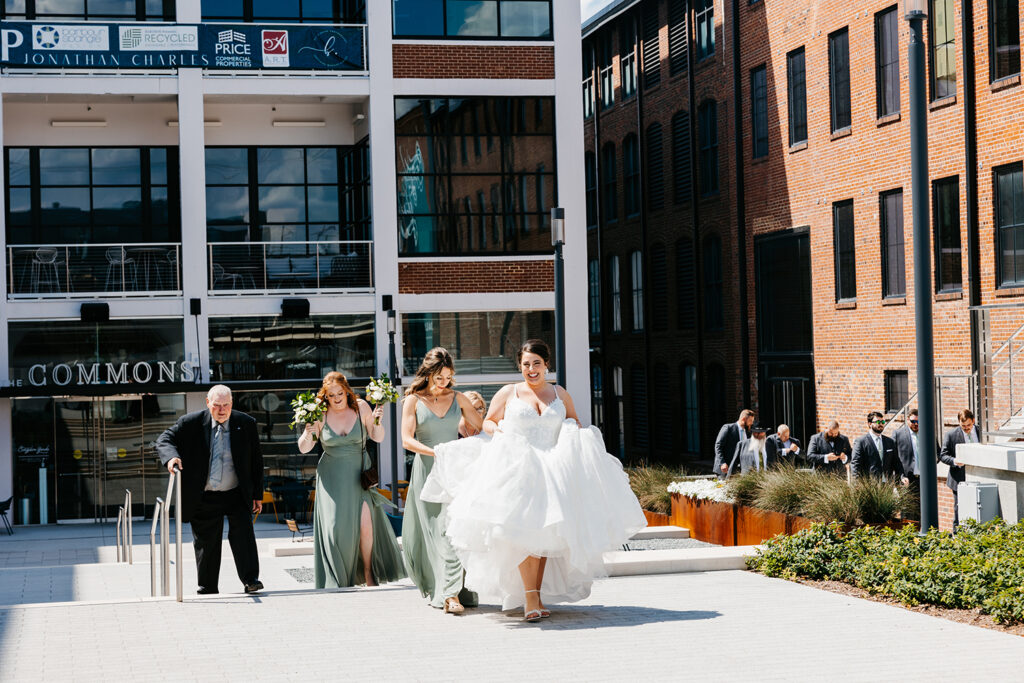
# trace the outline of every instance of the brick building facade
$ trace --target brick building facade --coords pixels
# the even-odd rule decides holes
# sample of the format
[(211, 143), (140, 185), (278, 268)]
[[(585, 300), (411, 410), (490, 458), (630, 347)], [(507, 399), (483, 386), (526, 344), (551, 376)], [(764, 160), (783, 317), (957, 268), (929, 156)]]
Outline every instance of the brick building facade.
[[(853, 438), (864, 432), (865, 414), (874, 409), (894, 416), (915, 395), (914, 278), (909, 149), (908, 25), (896, 3), (872, 3), (646, 0), (616, 2), (584, 25), (584, 96), (592, 285), (592, 376), (600, 379), (593, 404), (602, 409), (610, 448), (620, 442), (628, 457), (674, 462), (708, 457), (718, 427), (748, 405), (770, 426), (786, 421), (803, 440), (835, 418)], [(953, 424), (960, 407), (986, 409), (985, 428), (998, 430), (1019, 408), (1006, 395), (1006, 341), (1024, 321), (1024, 292), (1024, 201), (1020, 68), (1021, 20), (1017, 3), (932, 0), (926, 25), (936, 374), (943, 428)], [(638, 184), (641, 203), (634, 213), (623, 211), (624, 196)], [(644, 324), (634, 331), (633, 302), (643, 305)], [(621, 301), (622, 331), (615, 329), (616, 290)], [(609, 279), (616, 258), (620, 262), (618, 284)], [(615, 431), (624, 410), (625, 438)]]

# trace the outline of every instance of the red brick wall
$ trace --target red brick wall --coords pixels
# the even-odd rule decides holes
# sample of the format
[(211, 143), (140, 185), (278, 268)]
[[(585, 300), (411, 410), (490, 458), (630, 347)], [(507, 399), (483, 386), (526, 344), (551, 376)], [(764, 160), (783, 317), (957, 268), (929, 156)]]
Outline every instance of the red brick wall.
[(394, 44), (393, 49), (393, 74), (395, 78), (492, 79), (554, 79), (554, 48), (550, 46), (515, 46)]
[(442, 261), (427, 263), (399, 263), (399, 292), (403, 294), (512, 292), (551, 292), (554, 288), (553, 265), (551, 261), (492, 261), (482, 262)]
[(948, 531), (953, 529), (954, 505), (953, 492), (946, 484), (946, 478), (942, 477), (937, 480), (938, 500), (939, 526), (940, 530)]

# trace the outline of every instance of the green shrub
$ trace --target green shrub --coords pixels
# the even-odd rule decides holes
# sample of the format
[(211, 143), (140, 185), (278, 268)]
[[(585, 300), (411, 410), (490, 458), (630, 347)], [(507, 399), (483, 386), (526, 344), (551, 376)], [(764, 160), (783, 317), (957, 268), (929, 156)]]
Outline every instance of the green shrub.
[(864, 524), (882, 524), (894, 519), (901, 510), (900, 491), (903, 487), (897, 488), (893, 483), (872, 477), (855, 480), (852, 487), (853, 495), (857, 510), (857, 518)]
[(806, 516), (812, 519), (825, 522), (835, 521), (845, 526), (855, 525), (860, 517), (860, 511), (854, 487), (850, 486), (845, 479), (831, 475), (819, 475), (815, 485), (808, 492), (808, 496), (803, 507)]
[(726, 487), (728, 494), (735, 503), (743, 505), (753, 506), (765, 475), (764, 471), (753, 471), (746, 474), (732, 476), (727, 480)]
[(843, 534), (838, 524), (818, 524), (793, 536), (779, 536), (766, 542), (748, 562), (750, 568), (770, 576), (844, 581), (871, 592), (888, 596), (910, 605), (929, 604), (952, 608), (978, 608), (999, 623), (1024, 623), (1024, 522), (1011, 526), (997, 520), (986, 524), (964, 523), (956, 535), (933, 530), (922, 536), (909, 527), (899, 531), (886, 528), (862, 527)]

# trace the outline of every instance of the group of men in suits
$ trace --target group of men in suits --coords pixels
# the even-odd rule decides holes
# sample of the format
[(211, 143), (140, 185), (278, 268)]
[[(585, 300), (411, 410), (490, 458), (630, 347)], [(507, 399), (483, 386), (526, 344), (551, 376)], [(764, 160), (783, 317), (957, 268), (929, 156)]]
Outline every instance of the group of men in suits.
[[(882, 433), (888, 423), (880, 412), (873, 411), (867, 415), (867, 432), (851, 444), (849, 438), (841, 434), (839, 422), (832, 420), (826, 429), (810, 438), (805, 458), (814, 471), (846, 476), (848, 464), (853, 477), (879, 477), (914, 488), (919, 486), (919, 420), (917, 408), (909, 411), (905, 424), (890, 437)], [(754, 423), (754, 412), (748, 409), (742, 411), (736, 422), (723, 425), (715, 442), (714, 472), (722, 479), (736, 472), (745, 473), (753, 469), (769, 468), (785, 460), (791, 461), (800, 454), (800, 443), (790, 436), (788, 427), (781, 424), (776, 434), (766, 438), (767, 429)], [(965, 409), (958, 413), (959, 426), (948, 429), (938, 450), (938, 459), (950, 467), (946, 484), (953, 492), (955, 510), (957, 485), (965, 479), (965, 468), (956, 457), (956, 445), (964, 443), (981, 443), (981, 434), (971, 410)]]

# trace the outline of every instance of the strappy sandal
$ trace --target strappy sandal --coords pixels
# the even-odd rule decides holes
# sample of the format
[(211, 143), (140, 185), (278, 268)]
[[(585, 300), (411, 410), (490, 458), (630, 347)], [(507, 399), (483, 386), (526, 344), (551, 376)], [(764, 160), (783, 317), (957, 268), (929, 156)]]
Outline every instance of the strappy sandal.
[[(523, 620), (530, 623), (536, 622), (543, 618), (546, 610), (536, 609), (526, 611), (524, 606), (524, 616)], [(539, 594), (540, 590), (527, 590), (525, 593), (535, 592)]]
[(454, 597), (450, 597), (445, 600), (443, 609), (444, 613), (458, 614), (462, 614), (465, 610), (464, 606)]

